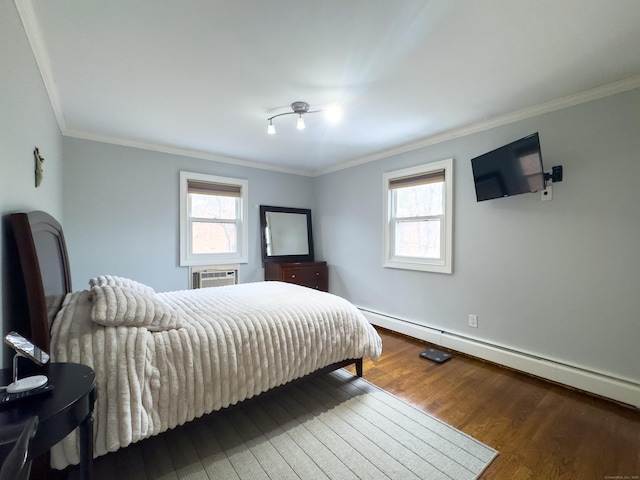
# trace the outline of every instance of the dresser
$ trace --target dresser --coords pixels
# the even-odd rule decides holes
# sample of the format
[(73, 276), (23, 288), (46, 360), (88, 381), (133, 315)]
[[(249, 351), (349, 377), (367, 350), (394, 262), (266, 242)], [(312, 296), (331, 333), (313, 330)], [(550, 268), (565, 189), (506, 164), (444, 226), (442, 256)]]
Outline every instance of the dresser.
[(279, 281), (296, 284), (327, 292), (328, 290), (328, 272), (326, 262), (305, 262), (287, 263), (265, 262), (265, 280), (270, 281)]

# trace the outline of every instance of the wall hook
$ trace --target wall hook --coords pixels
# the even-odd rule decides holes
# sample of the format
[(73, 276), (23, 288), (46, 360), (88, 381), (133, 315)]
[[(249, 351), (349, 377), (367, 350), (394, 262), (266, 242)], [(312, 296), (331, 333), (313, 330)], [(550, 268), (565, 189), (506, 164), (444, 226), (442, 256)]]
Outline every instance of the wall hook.
[(39, 187), (42, 181), (43, 177), (43, 171), (42, 164), (45, 159), (41, 156), (37, 147), (34, 149), (35, 165), (35, 187)]

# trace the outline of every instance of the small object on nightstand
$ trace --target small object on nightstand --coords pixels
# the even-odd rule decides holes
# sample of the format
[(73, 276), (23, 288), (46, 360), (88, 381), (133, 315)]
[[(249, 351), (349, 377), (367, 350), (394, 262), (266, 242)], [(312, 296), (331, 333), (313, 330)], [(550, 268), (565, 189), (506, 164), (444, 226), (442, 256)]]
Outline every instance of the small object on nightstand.
[(20, 400), (26, 400), (42, 394), (47, 393), (52, 391), (54, 387), (50, 383), (42, 386), (14, 393), (0, 392), (0, 406), (3, 405)]
[(451, 354), (436, 349), (430, 348), (420, 353), (421, 357), (431, 360), (437, 363), (443, 363), (451, 358)]
[(30, 359), (38, 365), (42, 366), (49, 361), (49, 355), (36, 346), (26, 338), (16, 332), (12, 331), (4, 337), (4, 341), (16, 351), (13, 361), (13, 382), (7, 386), (6, 390), (8, 394), (17, 394), (46, 386), (48, 379), (45, 375), (36, 375), (20, 379), (18, 379), (18, 360), (22, 357)]

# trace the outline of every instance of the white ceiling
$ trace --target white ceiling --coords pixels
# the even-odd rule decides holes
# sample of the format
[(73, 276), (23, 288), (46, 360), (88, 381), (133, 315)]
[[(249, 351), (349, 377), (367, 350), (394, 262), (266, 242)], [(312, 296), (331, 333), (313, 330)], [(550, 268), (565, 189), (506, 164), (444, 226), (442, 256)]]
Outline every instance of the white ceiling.
[[(64, 135), (240, 163), (278, 170), (313, 175), (359, 163), (576, 102), (640, 86), (640, 0), (313, 0), (179, 0), (15, 0)], [(344, 111), (340, 124), (328, 126), (322, 114), (305, 115), (307, 130), (296, 131), (294, 115), (276, 118), (277, 135), (266, 135), (267, 117), (288, 111), (293, 101), (307, 101), (313, 109), (339, 103)]]

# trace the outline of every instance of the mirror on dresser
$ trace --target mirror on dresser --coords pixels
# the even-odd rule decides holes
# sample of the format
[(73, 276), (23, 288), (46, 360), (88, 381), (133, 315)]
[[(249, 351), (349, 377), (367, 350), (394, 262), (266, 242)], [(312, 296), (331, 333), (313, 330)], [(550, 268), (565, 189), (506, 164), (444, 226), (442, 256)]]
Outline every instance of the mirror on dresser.
[(268, 206), (260, 205), (260, 220), (263, 262), (314, 262), (314, 257), (311, 214), (311, 209)]
[(260, 205), (260, 222), (262, 249), (262, 254), (265, 270), (265, 280), (274, 280), (297, 284), (323, 291), (328, 291), (328, 279), (326, 262), (316, 262), (314, 256), (311, 214), (311, 209), (267, 206)]

